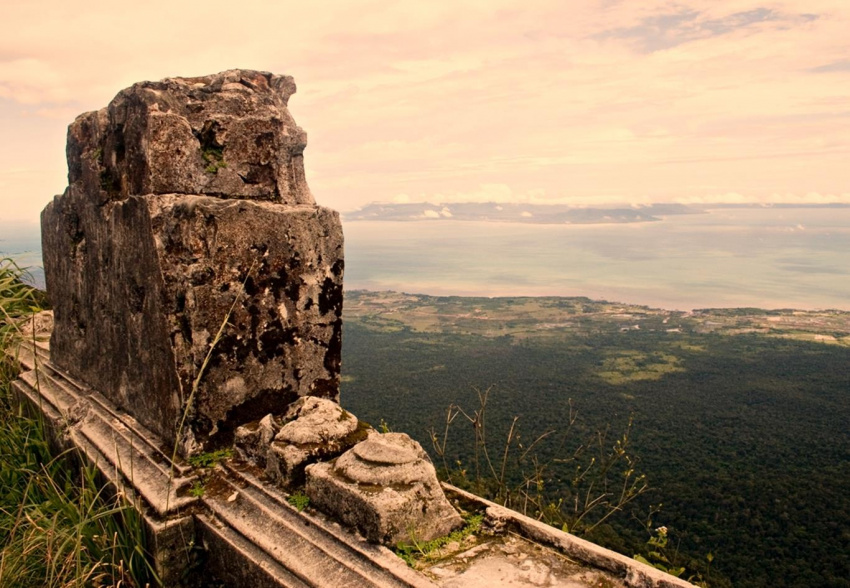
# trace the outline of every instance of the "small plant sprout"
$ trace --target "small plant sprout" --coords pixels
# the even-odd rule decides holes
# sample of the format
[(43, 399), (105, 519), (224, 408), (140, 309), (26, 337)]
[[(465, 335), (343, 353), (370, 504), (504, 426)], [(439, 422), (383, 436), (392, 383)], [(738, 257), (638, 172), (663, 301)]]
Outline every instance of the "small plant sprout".
[(299, 491), (294, 493), (287, 498), (287, 502), (295, 508), (300, 512), (301, 512), (309, 505), (310, 501), (309, 497), (301, 492)]
[(204, 483), (197, 479), (189, 490), (189, 494), (194, 497), (202, 497), (205, 492), (205, 488)]
[(210, 468), (214, 467), (221, 461), (231, 458), (233, 454), (232, 449), (224, 449), (211, 452), (207, 452), (189, 457), (188, 461), (193, 467), (202, 468)]
[(410, 543), (398, 543), (394, 552), (410, 566), (414, 568), (419, 560), (428, 560), (440, 549), (452, 543), (462, 544), (466, 539), (480, 530), (484, 518), (482, 514), (467, 514), (463, 517), (466, 523), (464, 527), (444, 536), (425, 542), (419, 541), (413, 532), (409, 533)]
[(208, 147), (202, 150), (202, 156), (205, 162), (208, 164), (204, 170), (208, 173), (217, 174), (219, 169), (228, 167), (224, 159), (223, 148), (217, 147)]

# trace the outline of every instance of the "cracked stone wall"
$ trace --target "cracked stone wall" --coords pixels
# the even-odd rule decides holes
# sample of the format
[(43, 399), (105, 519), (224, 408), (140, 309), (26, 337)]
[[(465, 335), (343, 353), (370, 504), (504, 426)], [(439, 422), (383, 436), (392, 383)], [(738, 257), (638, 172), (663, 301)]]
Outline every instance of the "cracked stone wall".
[[(286, 104), (296, 87), (291, 77), (244, 70), (233, 70), (210, 76), (138, 83), (119, 93), (105, 109), (80, 115), (68, 128), (69, 187), (42, 211), (44, 265), (48, 291), (56, 313), (51, 345), (52, 363), (99, 391), (169, 442), (179, 441), (185, 455), (228, 441), (235, 427), (272, 412), (279, 413), (300, 396), (338, 399), (341, 338), (343, 235), (337, 212), (316, 205), (305, 180), (303, 162), (306, 134), (294, 123)], [(212, 344), (225, 321), (221, 337), (210, 353)], [(188, 422), (177, 434), (185, 410)]]

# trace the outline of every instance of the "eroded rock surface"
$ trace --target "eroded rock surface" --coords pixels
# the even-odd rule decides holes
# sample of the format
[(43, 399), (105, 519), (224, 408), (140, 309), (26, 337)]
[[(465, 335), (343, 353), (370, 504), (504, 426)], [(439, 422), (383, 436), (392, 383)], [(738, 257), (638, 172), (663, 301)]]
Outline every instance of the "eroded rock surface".
[(234, 438), (234, 450), (238, 458), (260, 467), (265, 467), (270, 444), (280, 427), (273, 415), (269, 414), (258, 421), (239, 426), (235, 431)]
[(241, 426), (236, 431), (234, 443), (237, 454), (240, 458), (266, 470), (270, 479), (288, 487), (301, 486), (304, 482), (304, 470), (306, 466), (320, 460), (327, 460), (336, 457), (366, 437), (371, 428), (336, 403), (327, 399), (312, 397), (303, 397), (293, 403), (285, 414), (279, 417), (269, 414), (260, 421)]
[(48, 340), (53, 329), (54, 319), (53, 311), (48, 310), (46, 311), (41, 311), (23, 319), (18, 323), (17, 327), (23, 340), (30, 341), (34, 340), (39, 341)]
[(140, 82), (120, 92), (105, 109), (80, 115), (69, 128), (67, 147), (69, 183), (102, 188), (89, 196), (104, 202), (136, 195), (177, 193), (213, 195), (228, 198), (243, 198), (290, 204), (315, 204), (304, 176), (303, 152), (307, 142), (306, 133), (296, 125), (287, 108), (288, 99), (297, 90), (292, 77), (245, 70), (231, 70), (214, 75), (194, 78), (174, 78), (153, 82)]
[(402, 541), (426, 541), (445, 535), (462, 525), (462, 519), (449, 503), (439, 485), (434, 468), (421, 446), (407, 435), (401, 433), (373, 434), (332, 462), (317, 463), (306, 467), (306, 492), (313, 504), (358, 529), (371, 541), (392, 545)]
[(354, 432), (358, 427), (358, 419), (337, 404), (320, 398), (305, 397), (292, 404), (284, 417), (285, 423), (275, 437), (276, 441), (299, 445), (316, 445), (339, 441)]
[[(69, 187), (42, 212), (44, 264), (48, 291), (55, 310), (55, 326), (51, 342), (53, 363), (95, 388), (169, 442), (178, 440), (184, 454), (196, 452), (232, 434), (234, 428), (270, 413), (281, 414), (300, 396), (338, 399), (341, 329), (343, 242), (338, 213), (315, 205), (304, 178), (303, 158), (306, 136), (287, 111), (287, 100), (296, 89), (291, 77), (236, 69), (211, 76), (139, 83), (119, 93), (106, 109), (79, 116), (68, 131)], [(176, 430), (185, 410), (186, 426)]]
[(625, 588), (623, 581), (608, 573), (594, 569), (570, 560), (554, 551), (514, 535), (504, 535), (487, 542), (483, 542), (467, 550), (454, 554), (427, 568), (427, 573), (439, 582), (443, 588), (488, 588), (496, 586), (507, 588), (585, 588), (590, 587)]

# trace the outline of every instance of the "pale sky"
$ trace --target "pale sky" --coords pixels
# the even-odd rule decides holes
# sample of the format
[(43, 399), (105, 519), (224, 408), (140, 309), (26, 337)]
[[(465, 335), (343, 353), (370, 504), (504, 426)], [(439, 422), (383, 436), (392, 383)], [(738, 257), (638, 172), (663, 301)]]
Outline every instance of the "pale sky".
[(299, 90), (290, 100), (290, 112), (310, 136), (305, 156), (309, 184), (319, 203), (347, 212), (372, 201), (495, 201), (602, 203), (741, 201), (772, 202), (850, 202), (850, 1), (656, 0), (313, 1), (201, 1), (0, 0), (0, 220), (36, 221), (42, 207), (66, 186), (64, 148), (66, 127), (79, 113), (104, 107), (118, 91), (138, 81), (207, 74), (238, 67), (293, 75)]

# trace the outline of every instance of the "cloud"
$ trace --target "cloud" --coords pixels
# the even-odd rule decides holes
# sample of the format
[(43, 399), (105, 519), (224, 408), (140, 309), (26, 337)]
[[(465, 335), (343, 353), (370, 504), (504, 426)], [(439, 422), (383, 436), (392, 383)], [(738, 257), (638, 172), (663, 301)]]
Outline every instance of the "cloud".
[[(490, 184), (469, 192), (445, 194), (421, 194), (416, 197), (394, 198), (392, 202), (399, 203), (419, 202), (431, 204), (436, 206), (454, 203), (487, 203), (544, 205), (549, 204), (566, 204), (578, 207), (593, 206), (628, 205), (634, 208), (641, 208), (656, 202), (671, 202), (683, 204), (739, 204), (752, 203), (777, 204), (850, 204), (850, 192), (821, 193), (813, 191), (796, 193), (784, 192), (757, 193), (725, 192), (712, 191), (710, 186), (704, 187), (706, 194), (676, 195), (661, 199), (645, 197), (637, 200), (629, 200), (621, 194), (608, 194), (586, 197), (571, 195), (560, 197), (548, 196), (542, 191), (515, 193), (509, 186), (502, 184)], [(444, 207), (439, 211), (431, 209), (422, 212), (425, 218), (451, 217), (450, 208)], [(520, 216), (531, 217), (532, 213), (524, 210)]]
[(751, 29), (758, 29), (758, 25), (766, 23), (781, 23), (785, 26), (804, 23), (817, 19), (819, 15), (806, 13), (802, 14), (784, 13), (761, 6), (712, 18), (705, 13), (686, 6), (679, 6), (676, 11), (653, 15), (643, 18), (637, 25), (607, 30), (596, 34), (593, 38), (604, 41), (613, 39), (631, 41), (641, 52), (648, 53), (669, 49), (689, 42)]
[(808, 71), (815, 73), (850, 72), (850, 59), (844, 59), (842, 60), (836, 61), (809, 69)]
[(752, 194), (744, 194), (733, 192), (697, 196), (675, 198), (674, 202), (685, 204), (710, 204), (714, 203), (733, 204), (753, 203), (774, 204), (850, 204), (850, 192), (844, 193), (828, 193), (824, 194), (816, 192), (798, 193), (773, 193), (755, 198)]
[(62, 84), (62, 76), (53, 65), (41, 59), (29, 58), (23, 58), (0, 62), (0, 97), (9, 98), (23, 104), (40, 104), (46, 101), (67, 101), (71, 96), (69, 89)]
[[(438, 205), (451, 203), (472, 202), (518, 203), (522, 202), (529, 203), (539, 203), (545, 199), (543, 191), (531, 191), (523, 193), (516, 193), (508, 186), (504, 184), (482, 184), (476, 189), (466, 192), (419, 194), (416, 198), (403, 193), (391, 199), (396, 203), (423, 202)], [(442, 211), (443, 216), (451, 216), (449, 209), (444, 207)]]
[[(807, 0), (805, 15), (793, 0), (644, 0), (637, 2), (534, 0), (431, 2), (329, 0), (325, 3), (192, 1), (152, 0), (125, 6), (104, 0), (32, 0), (5, 5), (0, 48), (0, 159), (5, 167), (52, 168), (64, 153), (64, 127), (80, 112), (103, 107), (121, 89), (139, 80), (210, 73), (232, 67), (247, 67), (294, 75), (299, 91), (290, 101), (291, 114), (310, 136), (305, 160), (310, 187), (320, 203), (347, 211), (372, 200), (538, 202), (648, 202), (736, 193), (759, 202), (776, 194), (842, 194), (846, 187), (850, 137), (846, 131), (846, 98), (850, 93), (846, 33), (850, 28), (850, 4), (844, 0)], [(0, 209), (30, 211), (42, 207), (55, 190), (21, 183), (14, 193), (0, 191)]]
[[(634, 41), (643, 52), (650, 52), (670, 48), (694, 38), (694, 30), (692, 26), (700, 13), (691, 9), (683, 8), (676, 12), (658, 15), (645, 18), (637, 25), (629, 27), (608, 30), (594, 35), (595, 40), (609, 40), (613, 39)], [(684, 35), (685, 31), (690, 31), (689, 35)]]

